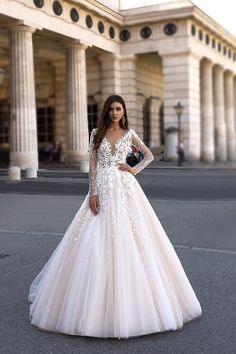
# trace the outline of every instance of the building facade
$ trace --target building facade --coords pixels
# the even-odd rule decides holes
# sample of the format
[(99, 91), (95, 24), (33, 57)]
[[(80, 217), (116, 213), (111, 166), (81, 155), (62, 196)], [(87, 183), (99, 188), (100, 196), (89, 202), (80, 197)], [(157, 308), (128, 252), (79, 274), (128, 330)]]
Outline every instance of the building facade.
[(0, 5), (0, 150), (9, 152), (11, 166), (18, 166), (22, 169), (29, 167), (38, 168), (41, 154), (47, 144), (54, 141), (60, 141), (64, 152), (63, 158), (66, 163), (78, 165), (81, 171), (88, 171), (88, 147), (89, 133), (97, 125), (97, 119), (103, 103), (108, 95), (117, 93), (123, 96), (126, 102), (130, 127), (134, 129), (155, 154), (161, 146), (166, 146), (166, 158), (176, 158), (176, 153), (173, 147), (176, 142), (172, 132), (177, 126), (177, 119), (174, 107), (179, 100), (184, 106), (181, 122), (181, 138), (185, 147), (186, 158), (190, 160), (219, 161), (236, 161), (236, 39), (197, 7), (188, 1), (182, 1), (121, 11), (119, 7), (119, 1), (71, 0), (1, 0)]

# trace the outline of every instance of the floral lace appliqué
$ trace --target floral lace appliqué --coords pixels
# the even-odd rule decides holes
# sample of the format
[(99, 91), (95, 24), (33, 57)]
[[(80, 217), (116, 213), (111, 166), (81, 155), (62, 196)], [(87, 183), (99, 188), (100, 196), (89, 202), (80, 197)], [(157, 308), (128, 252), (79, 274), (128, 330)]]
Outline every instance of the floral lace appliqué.
[[(106, 189), (107, 184), (112, 183), (112, 174), (117, 173), (128, 173), (118, 170), (119, 163), (125, 163), (128, 152), (131, 146), (134, 145), (137, 149), (141, 151), (144, 157), (136, 166), (132, 167), (132, 174), (135, 175), (147, 166), (154, 158), (151, 152), (138, 136), (133, 129), (128, 130), (122, 137), (118, 138), (113, 147), (108, 139), (105, 136), (97, 152), (94, 148), (93, 140), (96, 133), (98, 129), (93, 129), (90, 139), (89, 150), (89, 194), (94, 195), (98, 194), (98, 186), (100, 191)], [(102, 173), (106, 178), (102, 180), (98, 177)], [(101, 186), (101, 183), (105, 183), (104, 188)], [(104, 175), (104, 168), (106, 170)]]

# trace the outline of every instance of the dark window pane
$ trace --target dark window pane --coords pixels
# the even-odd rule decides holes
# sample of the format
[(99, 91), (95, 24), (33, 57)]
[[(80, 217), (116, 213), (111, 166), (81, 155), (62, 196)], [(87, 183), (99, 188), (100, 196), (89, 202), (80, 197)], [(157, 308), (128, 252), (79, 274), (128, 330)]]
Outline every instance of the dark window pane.
[(44, 115), (45, 111), (45, 108), (37, 108), (37, 115)]
[(196, 28), (193, 24), (191, 27), (191, 32), (194, 37), (196, 34)]
[[(48, 143), (46, 142), (51, 142), (53, 139), (53, 131), (54, 127), (53, 123), (54, 119), (54, 108), (52, 107), (41, 107), (37, 109), (37, 124), (38, 138), (38, 142), (42, 143), (43, 142)], [(49, 141), (49, 137), (50, 135), (50, 139)]]

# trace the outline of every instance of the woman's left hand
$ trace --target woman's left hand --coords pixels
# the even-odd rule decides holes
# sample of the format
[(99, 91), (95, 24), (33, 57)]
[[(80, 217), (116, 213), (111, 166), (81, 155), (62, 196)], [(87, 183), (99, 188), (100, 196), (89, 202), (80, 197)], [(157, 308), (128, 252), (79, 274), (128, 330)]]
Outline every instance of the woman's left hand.
[(133, 171), (131, 166), (130, 166), (126, 163), (119, 163), (119, 167), (118, 167), (120, 170), (130, 172), (132, 175), (133, 173)]

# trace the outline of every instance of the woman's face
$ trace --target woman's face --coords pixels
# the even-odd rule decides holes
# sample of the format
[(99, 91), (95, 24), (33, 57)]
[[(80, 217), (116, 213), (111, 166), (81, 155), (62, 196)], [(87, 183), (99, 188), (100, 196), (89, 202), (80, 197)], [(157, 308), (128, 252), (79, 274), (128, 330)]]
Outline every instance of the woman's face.
[(109, 115), (110, 121), (116, 123), (114, 122), (119, 122), (121, 118), (122, 118), (124, 113), (124, 109), (121, 103), (117, 102), (113, 102), (110, 107), (109, 110)]

